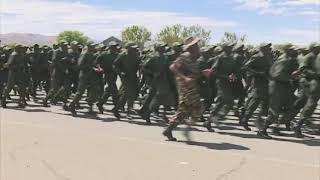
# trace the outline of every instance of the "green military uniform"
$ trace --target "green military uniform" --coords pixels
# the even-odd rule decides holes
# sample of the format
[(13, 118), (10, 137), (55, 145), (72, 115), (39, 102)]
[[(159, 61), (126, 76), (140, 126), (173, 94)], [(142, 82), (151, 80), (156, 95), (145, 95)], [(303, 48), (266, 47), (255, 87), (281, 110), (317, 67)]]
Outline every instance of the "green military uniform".
[[(102, 53), (98, 56), (96, 60), (97, 64), (99, 64), (104, 71), (104, 82), (107, 83), (107, 87), (106, 87), (102, 96), (97, 105), (101, 113), (103, 113), (103, 104), (105, 104), (110, 96), (111, 94), (114, 106), (118, 105), (119, 99), (119, 94), (118, 89), (116, 84), (118, 75), (113, 66), (114, 61), (118, 58), (119, 52), (115, 50), (110, 50)], [(109, 48), (118, 48), (118, 44), (114, 42), (110, 42), (109, 44)], [(113, 110), (115, 114), (115, 115), (119, 117), (119, 116), (115, 109)]]
[[(50, 89), (48, 93), (43, 102), (44, 106), (48, 106), (47, 101), (56, 97), (56, 94), (61, 87), (64, 86), (68, 86), (68, 84), (66, 80), (68, 71), (67, 70), (70, 63), (70, 58), (68, 53), (67, 44), (65, 43), (61, 43), (61, 47), (53, 52), (53, 54), (51, 66), (51, 84)], [(67, 99), (65, 97), (64, 101), (66, 104)]]
[[(182, 47), (183, 45), (182, 43), (176, 42), (172, 45), (173, 52), (166, 53), (167, 58), (168, 60), (169, 66), (180, 56), (183, 51)], [(168, 68), (169, 83), (171, 90), (174, 96), (175, 108), (176, 110), (178, 106), (179, 97), (176, 83), (175, 78), (172, 72)]]
[(301, 113), (301, 117), (297, 123), (295, 127), (295, 135), (300, 138), (304, 137), (303, 136), (301, 132), (301, 129), (304, 123), (310, 118), (314, 111), (317, 106), (318, 101), (320, 97), (320, 45), (318, 44), (311, 44), (309, 48), (311, 52), (307, 55), (304, 62), (300, 67), (300, 69), (308, 80), (309, 80), (309, 85), (308, 89), (307, 94), (308, 97), (305, 105)]
[[(269, 70), (274, 60), (270, 52), (271, 44), (262, 44), (260, 47), (260, 51), (254, 54), (249, 60), (245, 63), (243, 68), (251, 75), (249, 75), (250, 83), (250, 87), (248, 97), (246, 104), (246, 108), (244, 116), (241, 122), (242, 125), (247, 126), (249, 120), (259, 105), (262, 105), (262, 109), (260, 112), (259, 116), (266, 114), (268, 109), (268, 86), (269, 82), (268, 78)], [(261, 120), (259, 117), (256, 122), (256, 125), (261, 128)]]
[[(203, 76), (200, 80), (200, 92), (201, 96), (204, 100), (205, 109), (208, 110), (213, 102), (214, 98), (213, 95), (213, 91), (211, 88), (212, 85), (209, 84), (213, 82), (211, 82), (210, 79), (208, 79), (204, 77)], [(210, 69), (212, 66), (214, 60), (215, 59), (211, 57), (210, 51), (211, 49), (207, 47), (201, 48), (201, 50), (202, 56), (196, 61), (198, 61), (200, 70)]]
[[(246, 95), (246, 91), (242, 81), (245, 77), (245, 72), (242, 70), (237, 74), (238, 76), (233, 84), (232, 82), (232, 93), (234, 97), (234, 99), (238, 99), (237, 108), (235, 109), (234, 110), (236, 116), (241, 120), (242, 117), (244, 112), (244, 107)], [(234, 47), (234, 57), (233, 57), (238, 67), (242, 67), (246, 61), (245, 53), (243, 44), (241, 44)]]
[(23, 51), (21, 45), (16, 45), (15, 50), (10, 56), (6, 65), (8, 68), (8, 79), (6, 87), (5, 87), (2, 95), (1, 102), (3, 108), (6, 108), (6, 100), (9, 95), (10, 92), (16, 84), (18, 87), (18, 91), (20, 98), (19, 104), (20, 108), (25, 106), (24, 102), (26, 93), (26, 89), (25, 76), (26, 78), (25, 69), (26, 69), (25, 56), (22, 51)]
[[(294, 107), (293, 107), (292, 111), (288, 111), (288, 113), (285, 113), (281, 120), (281, 122), (285, 123), (287, 128), (287, 130), (291, 130), (290, 123), (297, 115), (300, 111), (305, 105), (307, 101), (308, 97), (309, 87), (309, 82), (307, 74), (302, 74), (298, 80), (299, 81), (295, 81), (298, 83), (298, 90), (297, 97), (294, 103)], [(305, 66), (305, 60), (310, 61), (309, 58), (314, 58), (316, 57), (312, 53), (307, 56), (307, 55), (309, 52), (308, 50), (304, 49), (303, 50), (299, 55), (298, 54), (297, 61), (300, 67), (307, 68), (311, 68), (312, 70), (312, 67)]]
[(96, 73), (94, 72), (95, 62), (95, 57), (94, 50), (95, 44), (89, 44), (86, 50), (82, 52), (79, 58), (78, 64), (79, 74), (79, 83), (76, 94), (75, 95), (72, 101), (69, 106), (69, 110), (71, 111), (73, 115), (77, 115), (75, 110), (76, 104), (78, 104), (86, 90), (88, 88), (89, 97), (88, 97), (87, 101), (89, 105), (89, 113), (93, 113), (92, 107), (95, 99), (94, 98), (94, 89), (96, 85), (97, 87)]
[(139, 82), (138, 78), (137, 73), (140, 67), (140, 61), (138, 52), (137, 48), (138, 48), (135, 44), (129, 43), (126, 46), (127, 50), (121, 53), (118, 57), (114, 62), (114, 66), (115, 70), (119, 75), (121, 79), (123, 92), (121, 95), (119, 102), (116, 107), (115, 109), (118, 109), (123, 108), (126, 103), (127, 103), (128, 107), (128, 112), (131, 112), (133, 108), (134, 102), (138, 96), (138, 88)]
[[(258, 135), (267, 138), (272, 138), (267, 134), (267, 130), (271, 124), (278, 120), (281, 110), (284, 107), (289, 108), (289, 110), (293, 108), (294, 93), (292, 90), (293, 83), (292, 82), (292, 73), (298, 68), (298, 64), (295, 55), (292, 55), (295, 53), (293, 48), (290, 44), (285, 47), (285, 53), (279, 57), (277, 61), (271, 66), (270, 71), (269, 95), (270, 99), (269, 104), (269, 109), (268, 116), (265, 123), (264, 127), (258, 133)], [(279, 130), (275, 129), (276, 134), (280, 134)]]
[(223, 48), (224, 52), (220, 55), (216, 57), (215, 58), (215, 62), (212, 67), (213, 72), (217, 79), (216, 78), (217, 88), (217, 103), (215, 108), (211, 113), (211, 117), (204, 124), (205, 127), (210, 131), (211, 131), (211, 121), (214, 120), (218, 125), (218, 120), (222, 118), (227, 114), (229, 110), (233, 105), (233, 99), (232, 88), (233, 80), (229, 79), (232, 74), (235, 78), (236, 76), (240, 71), (241, 66), (240, 68), (237, 64), (232, 55), (232, 50), (233, 44), (224, 44)]
[(38, 44), (35, 44), (33, 47), (33, 51), (30, 58), (31, 65), (31, 69), (32, 87), (31, 94), (35, 99), (36, 95), (36, 90), (40, 83), (41, 73), (40, 75), (41, 68), (40, 70), (41, 57), (40, 52), (41, 54), (41, 49), (40, 49)]
[(165, 105), (164, 116), (166, 120), (166, 109), (174, 104), (173, 99), (174, 99), (169, 82), (169, 73), (168, 75), (169, 63), (167, 57), (164, 53), (166, 45), (164, 44), (160, 44), (155, 46), (156, 52), (149, 56), (148, 60), (144, 63), (143, 67), (144, 73), (149, 75), (151, 79), (150, 80), (150, 91), (148, 96), (143, 106), (146, 108), (144, 114), (141, 116), (150, 124), (150, 113), (156, 111), (160, 105)]

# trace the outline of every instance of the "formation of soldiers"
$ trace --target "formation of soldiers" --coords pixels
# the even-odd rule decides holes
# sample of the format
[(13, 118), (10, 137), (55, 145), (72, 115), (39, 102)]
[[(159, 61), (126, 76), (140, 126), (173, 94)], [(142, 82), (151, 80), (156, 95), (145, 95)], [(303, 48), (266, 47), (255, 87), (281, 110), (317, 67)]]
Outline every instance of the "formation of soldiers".
[[(97, 105), (100, 114), (105, 112), (104, 106), (109, 98), (112, 97), (113, 107), (111, 111), (117, 119), (121, 119), (120, 112), (126, 112), (128, 116), (132, 114), (138, 114), (150, 125), (150, 114), (159, 112), (159, 107), (163, 107), (162, 115), (164, 122), (170, 124), (162, 134), (172, 141), (176, 140), (171, 133), (181, 123), (203, 122), (203, 126), (213, 132), (212, 123), (219, 129), (219, 123), (231, 110), (239, 120), (239, 124), (247, 131), (251, 131), (248, 121), (254, 118), (253, 114), (257, 111), (258, 115), (253, 122), (258, 129), (258, 136), (271, 139), (267, 131), (272, 123), (277, 123), (272, 132), (276, 135), (283, 135), (280, 131), (280, 125), (284, 124), (287, 130), (293, 130), (296, 137), (301, 138), (305, 137), (301, 131), (302, 126), (308, 122), (316, 109), (320, 94), (320, 44), (313, 43), (306, 47), (298, 47), (287, 44), (278, 49), (272, 48), (272, 44), (266, 43), (250, 48), (238, 43), (224, 43), (200, 48), (198, 44), (199, 39), (190, 36), (183, 44), (178, 42), (174, 43), (171, 47), (163, 43), (156, 43), (152, 49), (147, 48), (142, 50), (134, 43), (128, 42), (123, 48), (115, 42), (111, 42), (106, 46), (102, 44), (94, 44), (82, 45), (74, 41), (70, 43), (63, 41), (51, 47), (35, 45), (31, 47), (19, 45), (12, 47), (0, 46), (0, 80), (1, 106), (6, 109), (11, 91), (16, 91), (20, 98), (18, 102), (19, 108), (25, 108), (31, 98), (36, 99), (41, 89), (47, 93), (41, 104), (49, 108), (49, 103), (55, 105), (62, 101), (64, 110), (69, 111), (75, 116), (80, 105), (79, 101), (84, 98), (89, 106), (89, 114), (95, 114), (92, 106)], [(167, 112), (173, 109), (177, 114), (172, 118), (167, 118)], [(140, 109), (134, 108), (135, 100), (140, 100)], [(205, 112), (211, 113), (209, 119), (203, 116)], [(119, 78), (122, 84), (117, 83)], [(299, 119), (295, 117), (300, 113)]]

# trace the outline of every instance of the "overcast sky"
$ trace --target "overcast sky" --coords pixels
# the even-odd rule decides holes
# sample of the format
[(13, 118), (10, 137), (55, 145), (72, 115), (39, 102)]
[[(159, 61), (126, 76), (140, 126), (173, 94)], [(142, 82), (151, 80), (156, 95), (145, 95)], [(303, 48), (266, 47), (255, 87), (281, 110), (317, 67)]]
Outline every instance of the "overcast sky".
[(224, 1), (220, 0), (133, 0), (129, 1), (121, 0), (79, 0), (75, 1), (71, 0), (0, 0), (1, 33), (19, 32), (20, 33), (34, 33), (48, 35), (55, 35), (64, 30), (79, 30), (83, 32), (93, 39), (98, 40), (102, 40), (112, 35), (119, 37), (121, 30), (125, 27), (132, 25), (139, 25), (146, 26), (155, 34), (162, 28), (167, 25), (179, 24), (191, 25), (198, 24), (213, 31), (212, 38), (213, 42), (219, 41), (225, 31), (229, 31), (247, 35), (249, 42), (254, 43), (269, 41), (277, 43), (280, 42), (292, 42), (302, 44), (316, 41), (320, 41), (320, 0), (228, 0)]

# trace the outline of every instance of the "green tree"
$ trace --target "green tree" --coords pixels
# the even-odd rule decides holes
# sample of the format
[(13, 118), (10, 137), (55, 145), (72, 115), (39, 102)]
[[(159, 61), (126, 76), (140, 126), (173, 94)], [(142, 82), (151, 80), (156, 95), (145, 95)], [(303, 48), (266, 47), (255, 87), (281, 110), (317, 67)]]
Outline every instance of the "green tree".
[(158, 37), (158, 40), (166, 43), (170, 45), (171, 45), (175, 42), (180, 42), (182, 43), (186, 38), (191, 36), (200, 38), (201, 40), (200, 45), (203, 46), (208, 45), (208, 44), (210, 41), (212, 32), (210, 30), (206, 30), (206, 29), (199, 25), (189, 26), (184, 26), (180, 24), (175, 24), (177, 25), (168, 26), (161, 30), (157, 37)]
[(225, 31), (224, 36), (221, 41), (223, 43), (227, 42), (232, 43), (236, 43), (240, 42), (241, 43), (245, 43), (245, 42), (247, 38), (247, 36), (246, 35), (242, 35), (240, 36), (235, 33), (231, 32), (226, 32)]
[(59, 42), (63, 41), (67, 41), (69, 43), (73, 42), (71, 41), (76, 41), (80, 43), (81, 44), (87, 44), (89, 42), (89, 38), (88, 37), (84, 35), (85, 34), (79, 31), (64, 31), (62, 32), (58, 35), (57, 40)]
[(145, 42), (150, 41), (151, 35), (152, 33), (146, 28), (141, 26), (137, 26), (136, 25), (125, 28), (121, 33), (121, 35), (122, 41), (127, 42), (133, 42), (137, 43), (140, 47), (143, 47)]

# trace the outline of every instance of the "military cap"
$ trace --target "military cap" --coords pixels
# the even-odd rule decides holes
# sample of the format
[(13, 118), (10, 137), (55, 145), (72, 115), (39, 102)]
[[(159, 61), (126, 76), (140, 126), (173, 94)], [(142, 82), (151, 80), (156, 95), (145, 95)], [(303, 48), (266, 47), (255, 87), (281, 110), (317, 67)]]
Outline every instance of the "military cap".
[(6, 46), (2, 49), (5, 51), (9, 51), (13, 49), (12, 48), (8, 46)]
[(96, 47), (98, 45), (95, 43), (90, 43), (86, 45), (89, 47)]
[(39, 47), (39, 45), (38, 44), (34, 44), (33, 47)]
[(270, 48), (272, 45), (272, 43), (261, 43), (259, 47), (261, 48), (259, 49), (264, 48)]
[(138, 46), (133, 42), (129, 42), (124, 46), (127, 48), (138, 48)]
[(222, 52), (224, 50), (219, 46), (218, 45), (215, 49), (214, 48), (215, 52)]
[(69, 45), (68, 42), (65, 41), (61, 41), (59, 44), (59, 45), (64, 46), (68, 46)]
[(102, 48), (103, 49), (107, 47), (107, 46), (102, 43), (98, 44), (97, 48)]
[(200, 48), (200, 50), (202, 53), (206, 53), (210, 51), (211, 50), (210, 47), (204, 47)]
[(221, 47), (224, 49), (230, 49), (234, 47), (235, 43), (227, 42), (225, 43), (223, 43)]
[(320, 44), (318, 43), (311, 43), (309, 46), (309, 50), (313, 49), (320, 48)]
[(282, 49), (285, 50), (295, 49), (293, 48), (295, 47), (291, 44), (290, 43), (283, 45)]
[(154, 45), (155, 50), (156, 49), (161, 48), (163, 48), (167, 46), (167, 44), (163, 43), (157, 43), (155, 44)]
[(79, 45), (79, 42), (75, 41), (73, 41), (72, 40), (71, 45)]
[(16, 49), (20, 48), (24, 48), (24, 46), (19, 44), (17, 44), (17, 46), (16, 44), (14, 48)]
[(209, 50), (213, 50), (218, 46), (216, 45), (212, 45), (208, 46)]
[(108, 45), (109, 47), (114, 46), (118, 46), (119, 44), (117, 42), (113, 41), (109, 42)]
[(244, 49), (245, 46), (243, 45), (245, 44), (239, 43), (234, 46), (234, 50), (237, 50)]
[(182, 43), (178, 42), (174, 42), (172, 46), (172, 47), (176, 48), (174, 47), (182, 47), (184, 45)]

